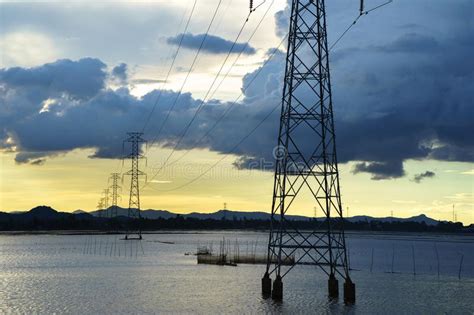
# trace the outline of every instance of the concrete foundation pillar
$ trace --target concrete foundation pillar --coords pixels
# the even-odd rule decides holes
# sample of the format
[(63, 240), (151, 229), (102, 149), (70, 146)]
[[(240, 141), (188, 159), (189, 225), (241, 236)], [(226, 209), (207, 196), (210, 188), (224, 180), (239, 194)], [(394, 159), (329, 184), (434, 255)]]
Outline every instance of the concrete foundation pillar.
[(262, 279), (262, 294), (267, 297), (268, 297), (271, 295), (272, 287), (272, 281), (268, 273), (265, 273), (264, 277)]
[(332, 298), (337, 298), (338, 296), (338, 281), (335, 277), (334, 274), (330, 274), (328, 282), (328, 289), (329, 297)]
[(275, 300), (281, 301), (283, 297), (283, 285), (282, 280), (280, 275), (277, 275), (277, 276), (274, 282), (273, 283), (272, 298)]
[(346, 278), (344, 285), (344, 302), (350, 304), (356, 303), (355, 302), (355, 285), (351, 280), (350, 278)]

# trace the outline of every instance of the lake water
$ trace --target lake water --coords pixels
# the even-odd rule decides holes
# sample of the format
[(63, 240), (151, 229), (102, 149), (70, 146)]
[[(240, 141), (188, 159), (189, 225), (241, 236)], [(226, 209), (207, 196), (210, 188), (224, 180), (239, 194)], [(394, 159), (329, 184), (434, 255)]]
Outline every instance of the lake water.
[[(65, 313), (70, 314), (122, 314), (185, 313), (217, 314), (228, 313), (301, 313), (408, 314), (474, 314), (474, 238), (465, 236), (349, 233), (346, 240), (350, 249), (351, 276), (357, 287), (357, 303), (352, 306), (345, 306), (342, 299), (329, 301), (327, 297), (327, 277), (314, 266), (297, 266), (284, 279), (284, 300), (280, 304), (261, 297), (261, 280), (265, 267), (261, 265), (217, 266), (196, 264), (196, 256), (183, 254), (196, 251), (197, 246), (212, 245), (216, 251), (224, 236), (233, 246), (237, 240), (241, 254), (254, 251), (262, 254), (266, 249), (267, 234), (250, 232), (176, 232), (163, 234), (146, 234), (143, 241), (121, 241), (117, 235), (0, 235), (0, 313), (41, 314)], [(341, 295), (343, 280), (339, 278)]]

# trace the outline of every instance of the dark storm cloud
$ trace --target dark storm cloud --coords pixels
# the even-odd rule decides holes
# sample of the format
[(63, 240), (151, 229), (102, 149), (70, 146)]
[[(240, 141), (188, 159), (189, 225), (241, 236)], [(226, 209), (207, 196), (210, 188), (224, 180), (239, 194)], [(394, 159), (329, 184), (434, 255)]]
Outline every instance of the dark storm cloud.
[(405, 34), (391, 43), (387, 45), (383, 46), (377, 48), (384, 52), (391, 52), (420, 53), (432, 53), (440, 48), (437, 42), (434, 37), (421, 34), (413, 33)]
[(49, 94), (62, 93), (66, 93), (72, 97), (84, 99), (93, 96), (104, 87), (104, 80), (106, 76), (105, 64), (97, 59), (89, 58), (85, 58), (76, 62), (65, 59), (61, 60), (38, 67), (28, 68), (14, 67), (6, 69), (0, 69), (0, 83), (14, 89), (18, 90), (23, 88), (27, 90), (38, 89), (40, 93), (45, 92)]
[(379, 180), (388, 179), (402, 177), (405, 173), (403, 169), (402, 161), (389, 161), (387, 162), (368, 162), (358, 163), (354, 166), (353, 173), (355, 174), (364, 172), (372, 174), (372, 180)]
[(112, 75), (114, 80), (118, 81), (120, 83), (125, 84), (128, 80), (127, 66), (125, 63), (121, 63), (113, 68), (112, 71)]
[[(232, 47), (233, 43), (232, 41), (214, 35), (208, 34), (201, 50), (210, 53), (217, 54), (228, 53)], [(182, 46), (191, 49), (195, 50), (199, 49), (204, 38), (206, 34), (195, 34), (188, 33), (184, 34), (180, 34), (176, 36), (167, 38), (167, 43), (174, 45), (178, 45), (181, 40), (182, 35), (183, 37), (182, 42)], [(252, 47), (247, 43), (236, 43), (233, 48), (232, 52), (237, 53), (243, 50), (243, 53), (250, 55), (256, 53), (256, 49)]]
[[(377, 43), (347, 45), (339, 47), (332, 52), (332, 77), (338, 158), (341, 163), (355, 161), (353, 173), (368, 173), (376, 180), (400, 178), (405, 175), (403, 164), (408, 160), (474, 161), (474, 105), (474, 57), (473, 25), (465, 9), (461, 13), (445, 11), (443, 22), (465, 26), (443, 33), (430, 31), (425, 28), (397, 28), (398, 33)], [(94, 158), (115, 158), (122, 156), (122, 141), (127, 131), (140, 129), (155, 101), (159, 91), (153, 91), (141, 98), (133, 97), (126, 88), (113, 91), (105, 88), (105, 66), (99, 61), (92, 62), (63, 60), (37, 68), (21, 80), (12, 79), (11, 69), (0, 70), (0, 125), (0, 144), (4, 149), (17, 150), (17, 161), (26, 163), (78, 148), (95, 148)], [(180, 149), (205, 148), (224, 153), (236, 153), (239, 157), (234, 165), (241, 168), (255, 168), (274, 160), (273, 153), (278, 131), (285, 53), (278, 51), (272, 60), (243, 77), (244, 97), (239, 103), (212, 101), (203, 107), (180, 145)], [(188, 94), (182, 94), (158, 140), (159, 144), (169, 147), (174, 145), (186, 124), (191, 120), (200, 102)], [(146, 138), (150, 139), (154, 137), (177, 94), (172, 91), (164, 91), (152, 118)], [(78, 71), (64, 79), (60, 70), (51, 73), (51, 65), (79, 68), (83, 62), (87, 72)], [(53, 82), (75, 79), (76, 87), (60, 82), (47, 89), (42, 81)], [(316, 145), (311, 139), (302, 135), (306, 140), (304, 150), (308, 151)], [(237, 147), (235, 145), (259, 124), (259, 128)], [(33, 69), (15, 68), (21, 75)], [(46, 110), (42, 110), (47, 99), (50, 104)], [(217, 126), (213, 123), (227, 113)], [(203, 138), (211, 126), (214, 130)]]
[(29, 163), (32, 165), (43, 165), (46, 161), (46, 159), (37, 159), (32, 161)]
[(436, 174), (434, 172), (430, 171), (425, 171), (424, 173), (416, 174), (413, 179), (414, 182), (419, 183), (423, 180), (427, 178), (431, 178), (435, 177)]
[(41, 165), (45, 163), (46, 159), (41, 157), (45, 154), (40, 153), (30, 152), (21, 152), (16, 154), (15, 158), (15, 162), (19, 164), (30, 163), (28, 164), (37, 165)]

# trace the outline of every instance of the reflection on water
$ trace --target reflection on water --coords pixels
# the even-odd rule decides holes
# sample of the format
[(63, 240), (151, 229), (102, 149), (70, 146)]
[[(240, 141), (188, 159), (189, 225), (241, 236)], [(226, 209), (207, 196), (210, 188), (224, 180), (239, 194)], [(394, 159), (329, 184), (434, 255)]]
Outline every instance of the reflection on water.
[(123, 241), (117, 235), (94, 236), (56, 236), (52, 235), (30, 236), (0, 236), (0, 313), (71, 313), (75, 314), (172, 313), (347, 313), (414, 313), (474, 313), (474, 307), (471, 302), (474, 288), (474, 238), (454, 236), (417, 236), (350, 234), (348, 238), (352, 276), (357, 286), (357, 303), (353, 306), (346, 306), (340, 301), (327, 300), (327, 277), (314, 266), (299, 266), (284, 278), (284, 300), (281, 304), (261, 297), (260, 280), (264, 270), (264, 265), (242, 265), (231, 267), (196, 264), (196, 257), (183, 253), (194, 252), (199, 245), (218, 245), (223, 236), (239, 244), (242, 253), (249, 245), (258, 252), (265, 252), (267, 234), (263, 233), (235, 232), (146, 234), (143, 241)]

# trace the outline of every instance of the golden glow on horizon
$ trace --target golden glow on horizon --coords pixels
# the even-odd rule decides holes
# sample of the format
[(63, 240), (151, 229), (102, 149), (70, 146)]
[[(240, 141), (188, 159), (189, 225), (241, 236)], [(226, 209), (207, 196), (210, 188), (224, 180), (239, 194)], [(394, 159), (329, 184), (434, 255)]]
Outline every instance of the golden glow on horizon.
[[(457, 219), (467, 225), (473, 222), (474, 193), (473, 175), (469, 175), (473, 165), (467, 163), (455, 163), (431, 161), (408, 161), (405, 166), (408, 176), (397, 180), (373, 181), (368, 174), (351, 174), (352, 163), (340, 165), (341, 186), (344, 211), (349, 207), (350, 215), (368, 215), (381, 217), (390, 216), (392, 210), (395, 217), (407, 217), (423, 213), (434, 219), (452, 220), (452, 205), (456, 204)], [(194, 178), (222, 157), (220, 154), (206, 150), (194, 150), (172, 167), (167, 168), (141, 191), (142, 210), (150, 208), (167, 210), (178, 213), (201, 212), (213, 212), (222, 208), (225, 201), (231, 210), (270, 211), (273, 180), (273, 171), (264, 172), (260, 171), (236, 170), (232, 164), (235, 160), (235, 156), (228, 156), (215, 168), (199, 180), (189, 185), (176, 189)], [(14, 153), (1, 153), (2, 167), (0, 171), (0, 209), (8, 211), (27, 210), (38, 205), (49, 205), (58, 210), (65, 211), (73, 211), (78, 209), (94, 210), (102, 191), (106, 187), (109, 173), (121, 170), (116, 168), (120, 163), (114, 160), (90, 159), (92, 150), (76, 150), (67, 154), (49, 159), (42, 166), (14, 164)], [(149, 151), (147, 174), (156, 173), (158, 157), (168, 156), (168, 149), (155, 148)], [(312, 216), (314, 204), (308, 194), (299, 204), (301, 210), (294, 214)], [(423, 172), (428, 169), (435, 170), (436, 176), (419, 184), (413, 182), (409, 179), (415, 174)], [(128, 179), (124, 179), (122, 200), (119, 205), (126, 208)], [(178, 151), (174, 154), (173, 159), (179, 158), (183, 153)], [(129, 166), (125, 160), (124, 172)]]

